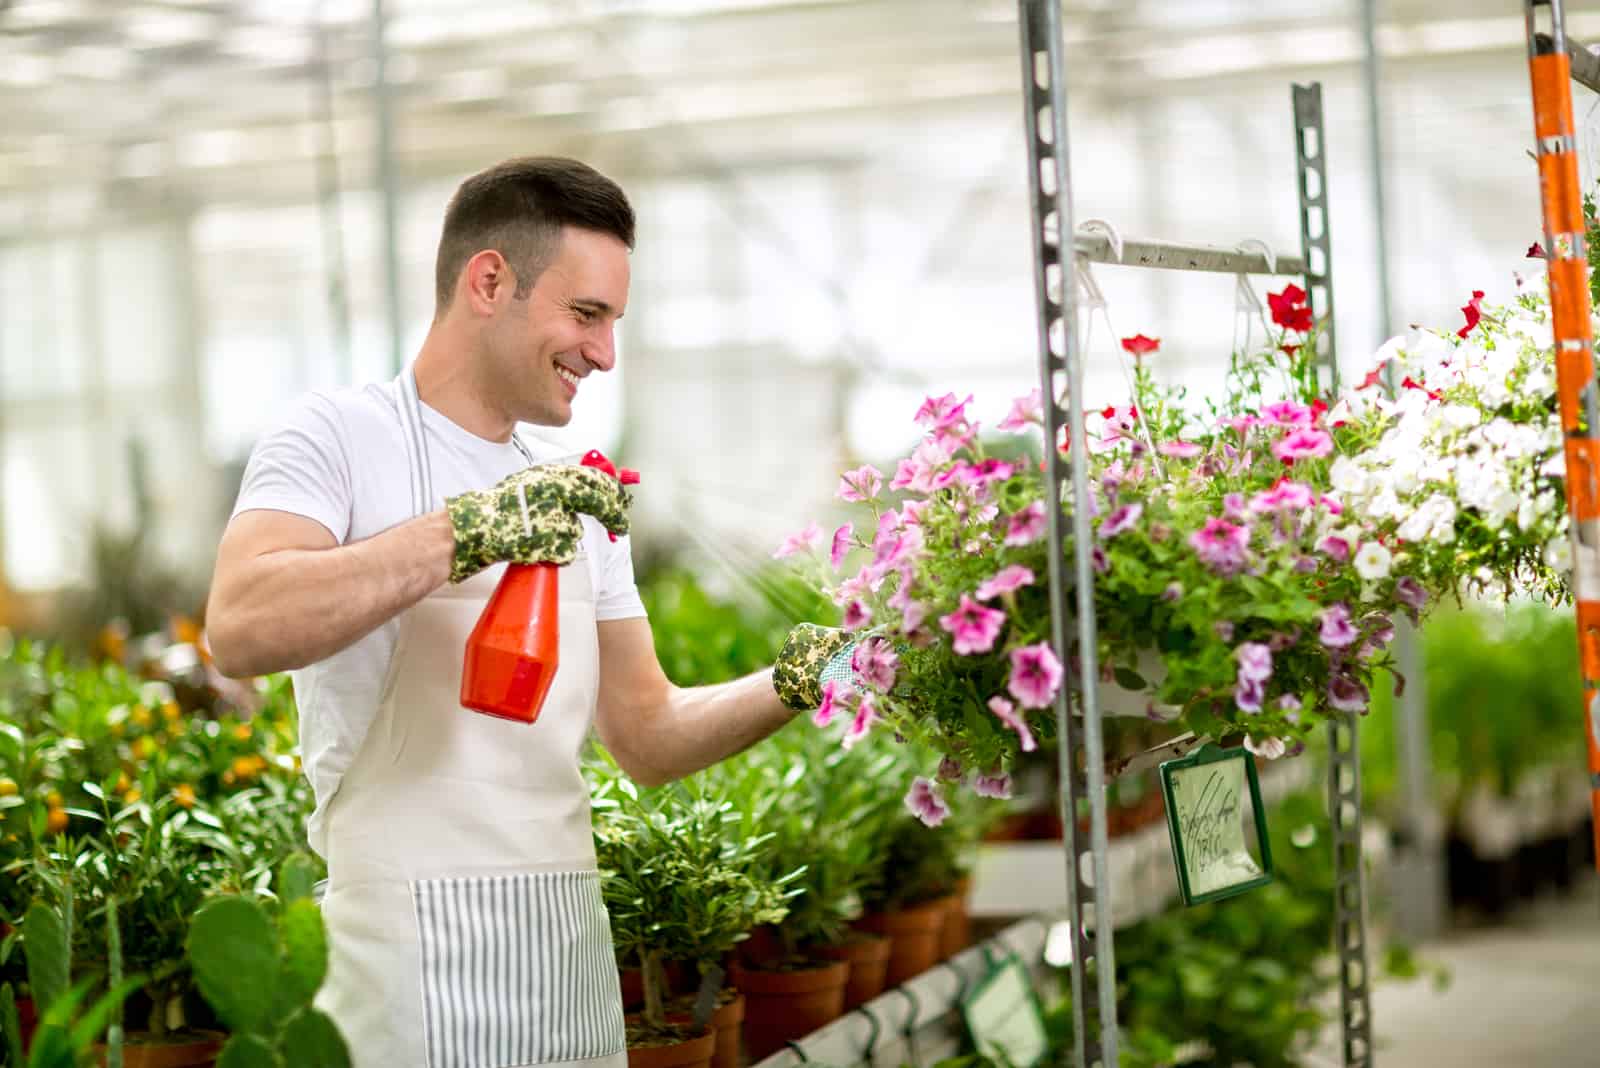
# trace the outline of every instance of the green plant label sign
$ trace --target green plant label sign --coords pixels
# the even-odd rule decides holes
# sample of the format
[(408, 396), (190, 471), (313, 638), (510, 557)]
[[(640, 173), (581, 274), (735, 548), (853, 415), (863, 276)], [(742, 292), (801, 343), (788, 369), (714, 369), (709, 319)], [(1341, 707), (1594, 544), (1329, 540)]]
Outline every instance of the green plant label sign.
[[(1190, 757), (1165, 763), (1161, 769), (1167, 805), (1168, 824), (1184, 903), (1193, 904), (1229, 896), (1271, 881), (1271, 859), (1253, 757), (1243, 749), (1225, 750), (1209, 745)], [(1246, 823), (1252, 824), (1260, 859), (1253, 855), (1246, 837)]]
[(997, 1063), (1023, 1068), (1030, 1068), (1044, 1060), (1050, 1049), (1039, 1004), (1026, 971), (1018, 960), (1012, 957), (996, 966), (963, 1002), (962, 1011), (975, 1048), (978, 1053)]

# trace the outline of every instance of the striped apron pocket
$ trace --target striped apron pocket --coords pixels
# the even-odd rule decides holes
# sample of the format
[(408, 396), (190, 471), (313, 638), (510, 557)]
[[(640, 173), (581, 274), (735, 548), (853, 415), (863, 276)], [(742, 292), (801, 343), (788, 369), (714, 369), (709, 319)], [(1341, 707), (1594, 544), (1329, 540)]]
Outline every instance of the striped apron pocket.
[(601, 897), (598, 871), (582, 871), (412, 881), (411, 888), (419, 934), (423, 1021), (428, 1068), (504, 1068), (616, 1055), (625, 1049), (623, 1013), (608, 918)]

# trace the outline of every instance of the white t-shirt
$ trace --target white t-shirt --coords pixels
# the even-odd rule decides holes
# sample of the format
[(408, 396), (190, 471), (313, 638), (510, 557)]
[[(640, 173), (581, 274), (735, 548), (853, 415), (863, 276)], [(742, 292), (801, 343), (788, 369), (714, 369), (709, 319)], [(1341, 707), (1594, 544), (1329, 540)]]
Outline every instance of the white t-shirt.
[[(355, 389), (309, 393), (296, 400), (280, 425), (258, 441), (247, 464), (233, 514), (262, 508), (309, 517), (329, 530), (341, 545), (365, 539), (412, 518), (412, 482), (399, 410), (403, 394), (397, 381)], [(309, 835), (320, 853), (321, 825), (331, 800), (375, 718), (398, 637), (399, 623), (395, 618), (338, 653), (290, 674), (299, 712), (302, 763), (317, 800)], [(423, 403), (421, 416), (435, 496), (430, 508), (442, 507), (445, 496), (488, 488), (528, 463), (515, 443), (483, 440)], [(636, 587), (628, 537), (612, 541), (599, 521), (584, 515), (584, 547), (593, 574), (597, 622), (646, 615)], [(552, 445), (518, 435), (537, 461), (576, 460)]]

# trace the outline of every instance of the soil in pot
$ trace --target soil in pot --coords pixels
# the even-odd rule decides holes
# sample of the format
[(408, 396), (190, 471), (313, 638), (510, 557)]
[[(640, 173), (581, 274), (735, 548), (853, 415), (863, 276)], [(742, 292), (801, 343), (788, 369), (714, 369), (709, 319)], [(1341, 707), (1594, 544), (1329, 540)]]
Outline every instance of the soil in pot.
[[(226, 1036), (217, 1032), (187, 1032), (171, 1033), (158, 1037), (147, 1033), (135, 1032), (125, 1036), (123, 1051), (123, 1068), (212, 1068), (226, 1041)], [(96, 1045), (98, 1064), (106, 1063), (106, 1048)]]
[(906, 906), (896, 910), (863, 916), (856, 924), (860, 929), (889, 936), (892, 946), (885, 980), (886, 986), (892, 988), (934, 966), (939, 960), (942, 931), (950, 905), (948, 896)]
[(697, 1032), (691, 1026), (671, 1024), (664, 1028), (656, 1028), (636, 1018), (629, 1018), (627, 1022), (627, 1056), (629, 1068), (710, 1068), (716, 1045), (716, 1031), (709, 1027)]
[(752, 967), (735, 960), (730, 969), (730, 980), (746, 997), (746, 1011), (744, 1033), (746, 1053), (753, 1064), (781, 1048), (789, 1040), (801, 1037), (831, 1022), (843, 1014), (850, 967), (846, 961), (826, 962), (801, 961), (789, 968), (772, 970)]
[(886, 935), (857, 930), (849, 933), (843, 942), (833, 945), (815, 947), (812, 951), (816, 956), (824, 959), (849, 962), (850, 968), (843, 1009), (848, 1012), (877, 996), (884, 990), (892, 944), (891, 939)]
[[(725, 987), (719, 992), (717, 1006), (708, 1022), (716, 1035), (715, 1051), (711, 1068), (739, 1068), (742, 1030), (746, 1005), (744, 996), (734, 987)], [(668, 1023), (691, 1023), (697, 995), (685, 994), (672, 998), (666, 1005)]]

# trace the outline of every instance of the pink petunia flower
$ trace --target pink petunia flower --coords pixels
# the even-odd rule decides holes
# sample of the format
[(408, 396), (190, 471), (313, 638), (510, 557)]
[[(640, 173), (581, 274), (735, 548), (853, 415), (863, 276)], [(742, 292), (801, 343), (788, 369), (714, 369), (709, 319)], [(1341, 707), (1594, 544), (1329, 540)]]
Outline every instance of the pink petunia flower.
[(1347, 539), (1337, 535), (1327, 535), (1319, 542), (1317, 549), (1338, 563), (1343, 564), (1348, 562), (1351, 554), (1351, 548)]
[(856, 682), (880, 693), (888, 693), (894, 685), (898, 664), (898, 657), (889, 641), (880, 637), (870, 637), (856, 645), (852, 653), (851, 664)]
[(957, 654), (964, 655), (990, 652), (1006, 618), (1006, 614), (1003, 610), (987, 608), (964, 593), (957, 610), (940, 618), (941, 627), (953, 636), (953, 649)]
[(821, 539), (822, 531), (816, 522), (811, 522), (802, 530), (785, 538), (778, 548), (771, 554), (774, 559), (781, 559), (809, 549)]
[(1318, 506), (1327, 511), (1330, 515), (1335, 516), (1343, 515), (1344, 507), (1340, 500), (1333, 496), (1329, 495), (1321, 495), (1318, 499)]
[(1025, 396), (1014, 399), (1007, 415), (998, 425), (998, 429), (1006, 431), (1024, 431), (1028, 426), (1042, 424), (1042, 392), (1036, 387)]
[(1207, 520), (1205, 527), (1190, 536), (1189, 543), (1201, 561), (1218, 574), (1227, 577), (1238, 573), (1245, 566), (1249, 537), (1249, 530), (1221, 518), (1214, 517)]
[(1287, 465), (1302, 459), (1326, 457), (1331, 454), (1333, 447), (1332, 438), (1324, 430), (1308, 427), (1303, 427), (1289, 432), (1272, 446), (1273, 454)]
[(1006, 726), (1018, 735), (1020, 747), (1023, 752), (1032, 752), (1038, 747), (1026, 720), (1025, 715), (1017, 713), (1012, 702), (1001, 696), (997, 695), (989, 699), (988, 706), (991, 712)]
[(1322, 612), (1319, 638), (1323, 645), (1330, 648), (1346, 648), (1355, 642), (1359, 636), (1357, 630), (1351, 621), (1350, 611), (1344, 603), (1336, 603)]
[(838, 568), (848, 552), (853, 534), (853, 524), (847, 522), (836, 530), (831, 541), (830, 556), (830, 561), (833, 567)]
[(860, 600), (852, 600), (846, 608), (842, 623), (842, 629), (849, 631), (856, 630), (865, 625), (872, 619), (872, 611), (870, 607)]
[(1427, 606), (1429, 595), (1419, 582), (1410, 576), (1403, 576), (1396, 583), (1394, 591), (1395, 596), (1402, 604), (1413, 623), (1418, 622), (1420, 612)]
[(1050, 706), (1055, 698), (1063, 677), (1063, 668), (1048, 642), (1042, 642), (1035, 645), (1013, 649), (1010, 654), (1011, 671), (1007, 686), (1008, 690), (1025, 708), (1045, 708)]
[(957, 402), (955, 393), (948, 393), (940, 397), (928, 396), (915, 414), (914, 421), (920, 425), (931, 427), (947, 426), (964, 418), (964, 407), (974, 399), (971, 395), (964, 401)]
[(1022, 565), (1010, 565), (979, 586), (976, 591), (976, 598), (981, 601), (987, 601), (998, 595), (1004, 594), (1032, 584), (1036, 580), (1032, 570)]
[(1242, 523), (1250, 519), (1247, 501), (1241, 493), (1232, 492), (1225, 495), (1223, 501), (1225, 518), (1238, 523)]
[(1203, 451), (1203, 447), (1196, 443), (1180, 440), (1173, 440), (1160, 443), (1157, 447), (1159, 452), (1168, 457), (1183, 459), (1190, 459), (1200, 456)]
[(1048, 528), (1048, 519), (1043, 502), (1035, 501), (1010, 517), (1007, 532), (1003, 542), (1006, 546), (1018, 546), (1030, 544), (1045, 534)]
[(883, 475), (874, 465), (866, 464), (859, 468), (843, 474), (836, 492), (837, 496), (844, 501), (857, 503), (876, 498), (882, 487)]
[(1250, 752), (1265, 759), (1277, 759), (1285, 755), (1287, 751), (1287, 745), (1283, 740), (1275, 737), (1264, 738), (1258, 741), (1252, 736), (1247, 735), (1244, 744), (1246, 749)]
[(949, 814), (949, 808), (943, 797), (937, 784), (919, 775), (914, 781), (905, 798), (905, 804), (908, 810), (924, 824), (931, 827), (937, 827)]
[(1221, 420), (1222, 424), (1242, 435), (1260, 422), (1256, 417), (1244, 415), (1225, 418)]
[(1267, 644), (1256, 642), (1243, 642), (1235, 650), (1235, 657), (1238, 662), (1238, 679), (1264, 683), (1272, 676), (1273, 668), (1272, 650)]
[(823, 684), (821, 689), (822, 699), (813, 716), (813, 722), (818, 728), (831, 725), (837, 711), (843, 707), (843, 698), (849, 690), (848, 686), (842, 686), (835, 681), (831, 680)]
[(1143, 505), (1138, 502), (1130, 502), (1115, 509), (1102, 523), (1099, 529), (1099, 534), (1102, 539), (1111, 539), (1135, 527), (1142, 515)]
[(1236, 682), (1236, 687), (1234, 692), (1236, 705), (1242, 711), (1253, 714), (1261, 711), (1264, 698), (1264, 688), (1262, 682), (1240, 678)]
[(1287, 511), (1292, 512), (1301, 512), (1312, 507), (1317, 499), (1316, 494), (1307, 486), (1283, 478), (1272, 488), (1256, 494), (1250, 501), (1249, 506), (1252, 511), (1261, 514)]
[(973, 792), (979, 796), (994, 799), (1009, 799), (1012, 795), (1012, 779), (1008, 773), (998, 772), (992, 775), (976, 774), (972, 785)]
[(1315, 420), (1313, 408), (1291, 401), (1286, 400), (1267, 405), (1262, 409), (1261, 422), (1285, 427), (1312, 426)]
[(1008, 479), (1016, 472), (1016, 465), (994, 458), (989, 458), (972, 467), (972, 471), (979, 483), (986, 485)]
[(842, 746), (847, 750), (852, 748), (867, 735), (872, 725), (879, 721), (875, 699), (871, 693), (863, 693), (857, 706), (854, 717), (841, 740)]
[(1365, 713), (1370, 703), (1370, 696), (1365, 686), (1358, 680), (1340, 671), (1330, 677), (1327, 689), (1327, 698), (1330, 706), (1341, 711)]
[(928, 608), (920, 602), (908, 601), (905, 607), (901, 609), (902, 622), (900, 628), (902, 633), (909, 634), (918, 630), (926, 618)]

